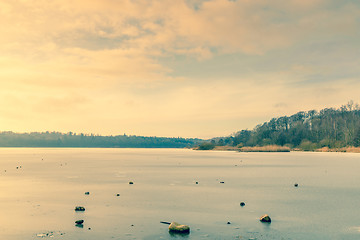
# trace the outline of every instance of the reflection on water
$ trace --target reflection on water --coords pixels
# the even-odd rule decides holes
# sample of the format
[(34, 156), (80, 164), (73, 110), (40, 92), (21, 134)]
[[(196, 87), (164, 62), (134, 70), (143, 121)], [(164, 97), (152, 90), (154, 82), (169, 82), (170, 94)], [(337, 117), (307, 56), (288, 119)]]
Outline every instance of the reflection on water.
[[(250, 153), (193, 151), (181, 149), (10, 149), (2, 148), (0, 152), (0, 239), (16, 240), (45, 238), (69, 240), (116, 239), (318, 239), (360, 239), (358, 200), (360, 196), (359, 180), (360, 154), (326, 153)], [(160, 221), (175, 221), (191, 226), (190, 235), (169, 234), (167, 225), (161, 224)], [(271, 215), (272, 224), (260, 223), (259, 217), (265, 214)], [(82, 212), (74, 211), (75, 206), (84, 206), (86, 210)], [(73, 223), (80, 219), (85, 220), (81, 228)], [(245, 206), (241, 207), (239, 202), (244, 202)]]

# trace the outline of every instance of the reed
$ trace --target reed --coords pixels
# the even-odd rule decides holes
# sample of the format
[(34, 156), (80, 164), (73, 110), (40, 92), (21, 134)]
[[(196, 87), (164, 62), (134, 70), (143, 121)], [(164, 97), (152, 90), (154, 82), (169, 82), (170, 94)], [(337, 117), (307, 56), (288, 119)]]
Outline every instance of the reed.
[(317, 152), (343, 152), (356, 153), (360, 153), (360, 147), (359, 147), (347, 146), (349, 147), (335, 148), (331, 148), (325, 147), (314, 150)]
[(266, 145), (268, 146), (263, 146), (247, 147), (243, 147), (239, 149), (239, 151), (244, 152), (290, 152), (290, 148), (286, 146), (270, 145)]

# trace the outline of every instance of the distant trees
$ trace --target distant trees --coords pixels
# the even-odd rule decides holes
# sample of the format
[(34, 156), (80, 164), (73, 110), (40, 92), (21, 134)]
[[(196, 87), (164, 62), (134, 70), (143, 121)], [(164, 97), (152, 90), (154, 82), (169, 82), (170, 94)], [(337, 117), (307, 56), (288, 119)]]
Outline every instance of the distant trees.
[(283, 116), (278, 118), (274, 118), (267, 122), (258, 125), (252, 130), (242, 130), (228, 137), (218, 139), (217, 145), (224, 144), (234, 146), (258, 146), (273, 145), (288, 146), (294, 148), (300, 148), (304, 150), (311, 150), (323, 147), (336, 148), (348, 146), (360, 146), (360, 106), (352, 101), (338, 109), (330, 108), (325, 108), (320, 111), (312, 110), (306, 112), (302, 111), (290, 116)]
[(201, 143), (198, 148), (198, 150), (210, 150), (214, 149), (215, 145), (214, 143), (208, 142), (203, 142), (205, 143)]
[(116, 148), (177, 148), (192, 147), (203, 141), (199, 139), (172, 138), (154, 137), (132, 136), (125, 135), (111, 136), (107, 136), (78, 134), (71, 132), (66, 134), (57, 132), (46, 132), (38, 133), (40, 132), (24, 133), (0, 132), (0, 147), (93, 147)]

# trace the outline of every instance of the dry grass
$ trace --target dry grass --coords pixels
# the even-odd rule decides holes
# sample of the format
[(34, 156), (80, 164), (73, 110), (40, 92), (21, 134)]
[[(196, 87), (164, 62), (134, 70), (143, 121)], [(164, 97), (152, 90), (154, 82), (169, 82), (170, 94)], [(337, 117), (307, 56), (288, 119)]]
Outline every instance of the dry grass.
[(225, 151), (238, 151), (239, 149), (239, 148), (235, 146), (236, 147), (230, 146), (214, 146), (216, 147), (212, 150)]
[(360, 147), (356, 147), (348, 146), (350, 147), (336, 148), (331, 148), (325, 147), (318, 149), (314, 150), (317, 152), (347, 152), (356, 153), (360, 153)]
[[(291, 149), (288, 147), (284, 146), (272, 145), (267, 145), (269, 146), (258, 147), (260, 146), (252, 147), (247, 147), (227, 146), (217, 146), (216, 145), (214, 149), (211, 150), (220, 151), (231, 151), (250, 152), (282, 152), (299, 151), (303, 151), (303, 150), (299, 148), (295, 148)], [(360, 153), (360, 147), (353, 147), (349, 146), (351, 147), (337, 148), (331, 148), (325, 147), (314, 150), (316, 152), (345, 152), (356, 153)]]
[(243, 147), (239, 149), (239, 151), (244, 152), (290, 152), (290, 148), (285, 146), (271, 145), (267, 145), (269, 146), (265, 146), (259, 147), (261, 146), (251, 147)]

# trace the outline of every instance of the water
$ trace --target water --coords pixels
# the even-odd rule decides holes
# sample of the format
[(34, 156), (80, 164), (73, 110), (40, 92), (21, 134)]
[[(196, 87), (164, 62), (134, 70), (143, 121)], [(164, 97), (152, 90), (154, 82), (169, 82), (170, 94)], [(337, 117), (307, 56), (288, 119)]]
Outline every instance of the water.
[[(183, 149), (59, 149), (1, 148), (0, 153), (0, 239), (14, 240), (35, 239), (83, 240), (114, 239), (288, 239), (360, 239), (360, 186), (360, 154), (342, 153), (249, 153), (202, 151), (195, 151)], [(170, 235), (166, 226), (159, 221), (175, 221), (191, 226), (190, 235)], [(272, 224), (261, 223), (258, 218), (264, 214), (269, 214), (272, 219)], [(86, 208), (86, 212), (75, 212), (74, 208), (79, 205)], [(74, 221), (84, 219), (83, 228), (76, 227)], [(247, 204), (243, 207), (239, 206), (242, 201)], [(294, 187), (294, 183), (299, 183), (298, 188)], [(133, 181), (134, 185), (129, 185), (129, 181)]]

